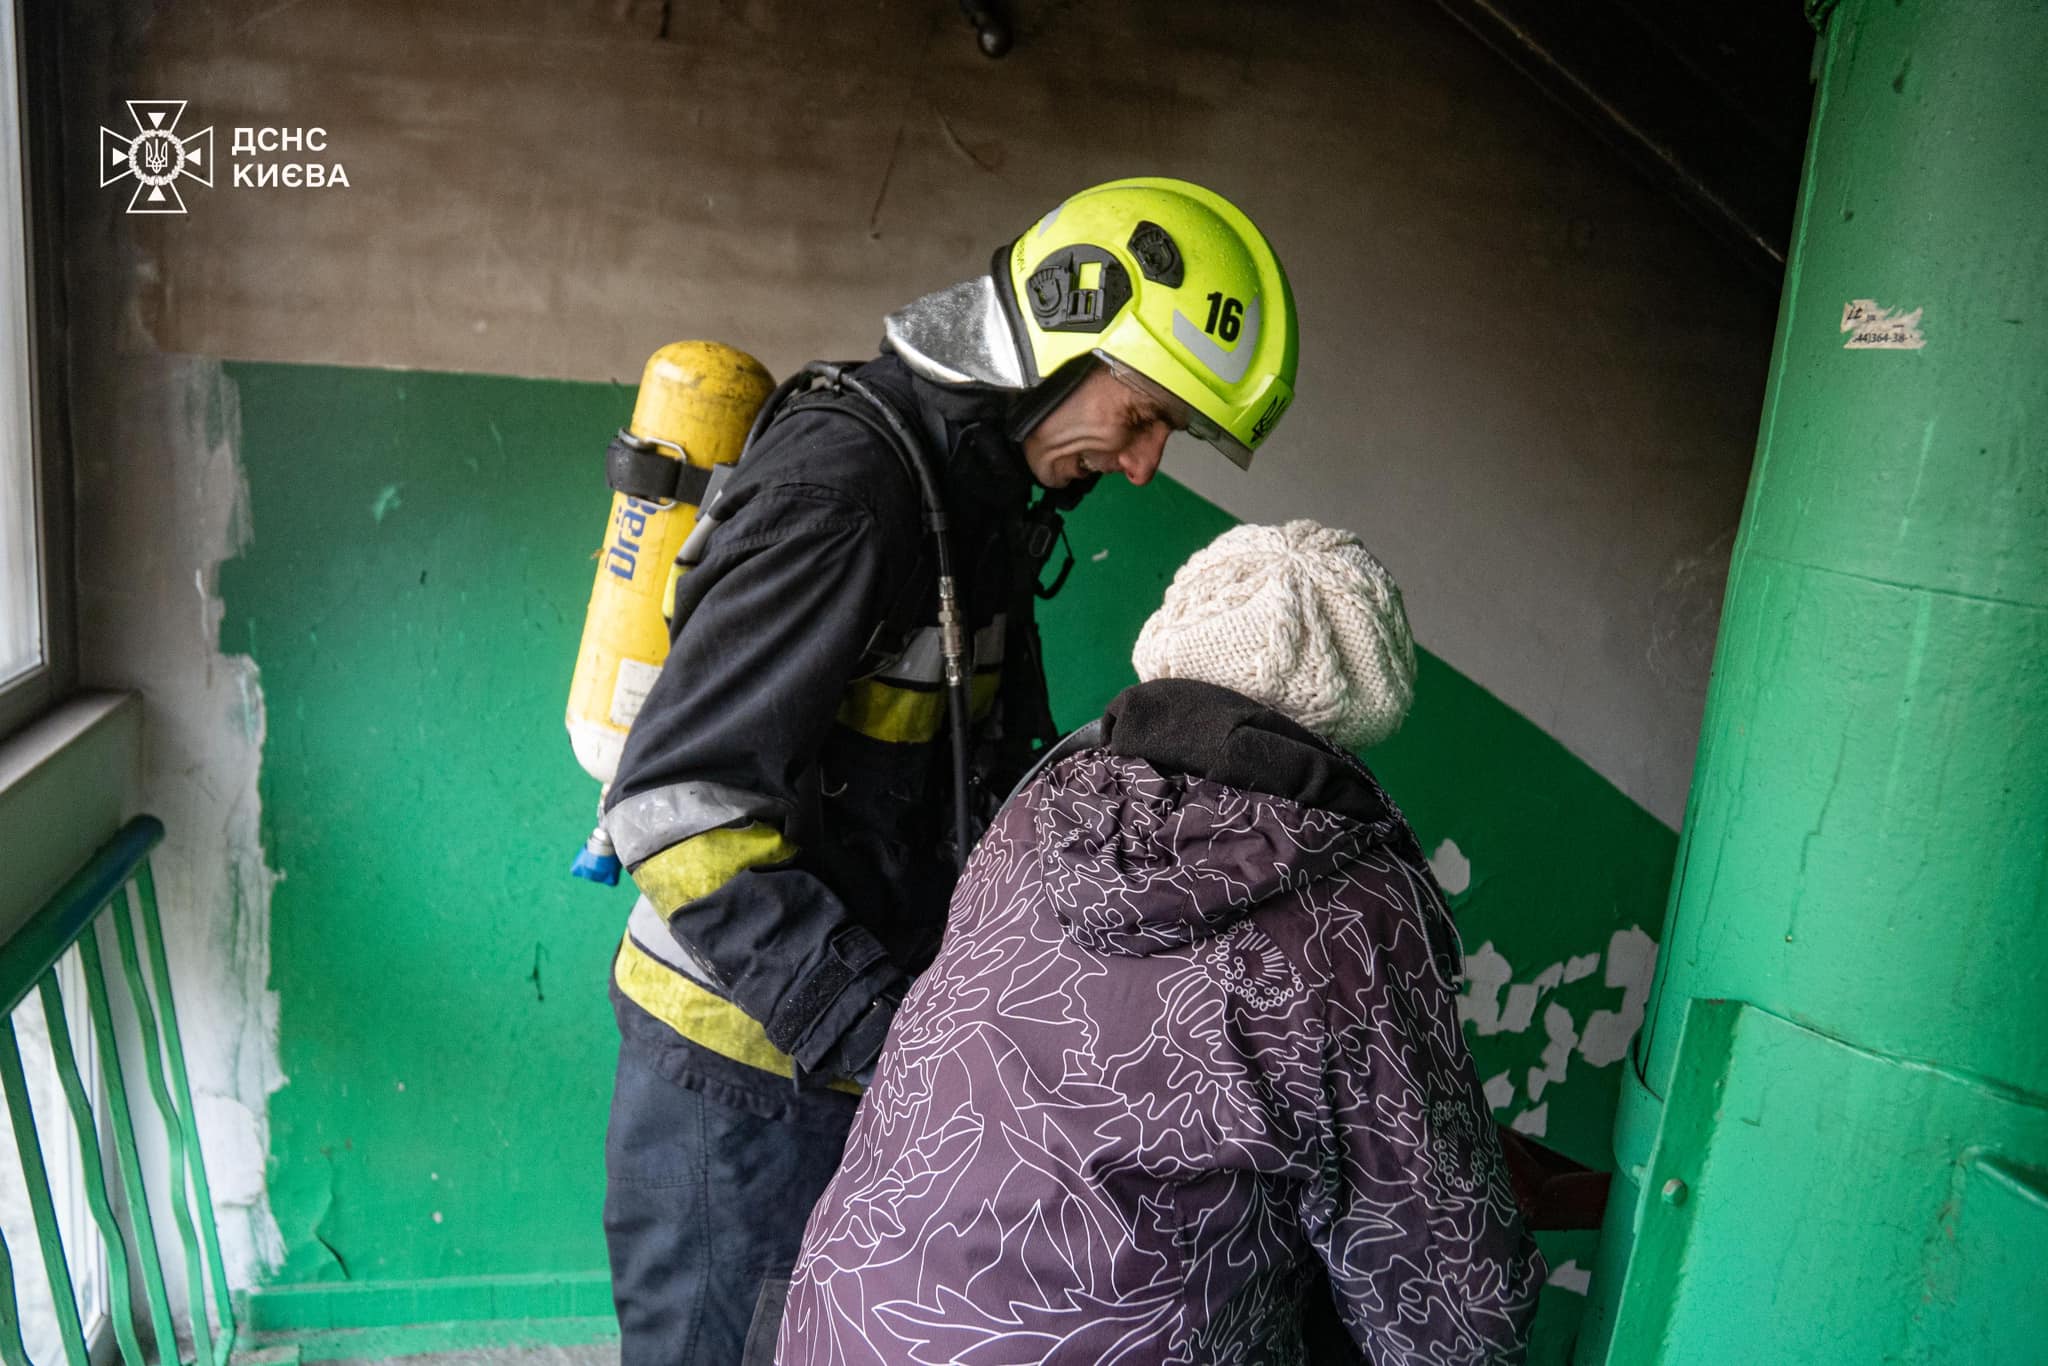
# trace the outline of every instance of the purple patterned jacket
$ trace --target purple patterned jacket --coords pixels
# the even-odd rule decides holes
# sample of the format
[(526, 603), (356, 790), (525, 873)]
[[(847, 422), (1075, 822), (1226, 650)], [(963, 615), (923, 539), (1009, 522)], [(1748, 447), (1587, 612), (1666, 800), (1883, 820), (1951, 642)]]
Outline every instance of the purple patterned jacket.
[(1326, 1275), (1345, 1328), (1374, 1365), (1521, 1361), (1544, 1269), (1517, 1211), (1454, 1004), (1461, 958), (1448, 911), (1404, 819), (1365, 769), (1275, 713), (1209, 685), (1162, 680), (1127, 690), (1109, 709), (1107, 742), (1054, 763), (1005, 806), (956, 888), (942, 952), (906, 998), (834, 1179), (811, 1216), (787, 1301), (778, 1363), (1283, 1363), (1303, 1360), (1302, 1305)]

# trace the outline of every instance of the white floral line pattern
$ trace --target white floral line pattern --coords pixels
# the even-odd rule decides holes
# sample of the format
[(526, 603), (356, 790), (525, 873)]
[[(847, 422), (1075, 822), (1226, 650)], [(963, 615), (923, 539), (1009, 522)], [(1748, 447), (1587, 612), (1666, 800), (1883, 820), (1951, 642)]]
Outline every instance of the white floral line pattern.
[(942, 953), (906, 999), (838, 1175), (813, 1214), (789, 1298), (778, 1360), (789, 1363), (1202, 1363), (1300, 1360), (1300, 1301), (1327, 1274), (1341, 1317), (1374, 1366), (1518, 1360), (1543, 1271), (1509, 1192), (1490, 1116), (1458, 1024), (1456, 933), (1411, 833), (1383, 792), (1384, 819), (1367, 822), (1197, 778), (1163, 774), (1141, 760), (1090, 750), (1063, 761), (1005, 810), (958, 885)]

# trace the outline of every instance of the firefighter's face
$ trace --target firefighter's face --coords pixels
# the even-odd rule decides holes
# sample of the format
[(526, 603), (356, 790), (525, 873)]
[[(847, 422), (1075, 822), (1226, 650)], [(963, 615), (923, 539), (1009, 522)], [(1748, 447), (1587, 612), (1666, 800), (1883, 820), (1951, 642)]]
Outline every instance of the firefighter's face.
[(1134, 485), (1146, 485), (1158, 469), (1167, 438), (1176, 427), (1158, 402), (1125, 382), (1105, 366), (1097, 366), (1066, 399), (1025, 436), (1024, 456), (1033, 476), (1046, 488), (1060, 488), (1090, 473), (1122, 473)]

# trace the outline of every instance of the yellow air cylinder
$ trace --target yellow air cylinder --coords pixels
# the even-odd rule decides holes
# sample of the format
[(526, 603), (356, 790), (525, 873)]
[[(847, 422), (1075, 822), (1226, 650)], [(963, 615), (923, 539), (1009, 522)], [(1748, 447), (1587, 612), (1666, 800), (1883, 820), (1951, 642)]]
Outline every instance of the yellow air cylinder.
[[(565, 721), (576, 757), (586, 772), (605, 785), (613, 778), (626, 734), (667, 654), (670, 637), (662, 609), (672, 563), (696, 522), (699, 509), (694, 503), (656, 501), (615, 491), (584, 626)], [(773, 387), (771, 375), (753, 356), (717, 342), (687, 341), (664, 345), (646, 364), (628, 434), (654, 444), (661, 456), (705, 468), (737, 461), (754, 417)]]

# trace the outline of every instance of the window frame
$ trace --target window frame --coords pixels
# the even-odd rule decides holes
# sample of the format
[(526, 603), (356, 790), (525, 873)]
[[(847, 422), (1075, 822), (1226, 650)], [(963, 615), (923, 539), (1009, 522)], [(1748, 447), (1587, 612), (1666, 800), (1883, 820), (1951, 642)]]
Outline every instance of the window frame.
[(29, 407), (32, 478), (42, 623), (42, 664), (0, 688), (0, 742), (66, 699), (78, 686), (72, 466), (67, 405), (65, 401), (62, 155), (60, 86), (62, 5), (31, 0), (0, 0), (13, 8), (16, 45), (12, 54), (21, 106), (19, 110), (29, 358)]

